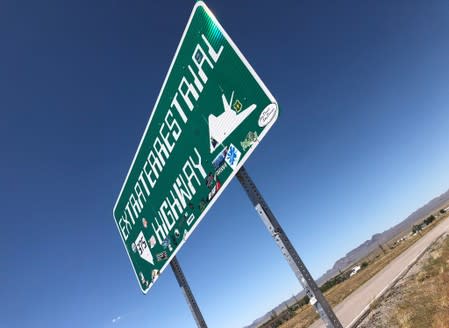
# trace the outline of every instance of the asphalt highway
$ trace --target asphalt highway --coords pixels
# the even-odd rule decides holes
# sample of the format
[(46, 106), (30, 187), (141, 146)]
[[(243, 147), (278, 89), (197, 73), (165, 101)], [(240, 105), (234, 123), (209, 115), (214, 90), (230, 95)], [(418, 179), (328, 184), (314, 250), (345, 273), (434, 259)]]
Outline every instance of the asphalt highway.
[[(365, 313), (371, 303), (385, 292), (409, 267), (439, 236), (449, 231), (449, 217), (442, 222), (400, 255), (377, 274), (356, 290), (349, 296), (334, 308), (335, 313), (344, 327), (351, 327), (352, 324)], [(308, 328), (317, 328), (326, 327), (320, 319), (313, 324)]]

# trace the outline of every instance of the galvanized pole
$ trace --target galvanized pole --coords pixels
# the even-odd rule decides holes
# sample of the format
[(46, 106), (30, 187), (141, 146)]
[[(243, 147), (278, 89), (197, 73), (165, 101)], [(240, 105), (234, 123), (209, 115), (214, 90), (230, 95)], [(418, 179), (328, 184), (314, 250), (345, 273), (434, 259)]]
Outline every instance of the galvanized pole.
[(279, 223), (273, 214), (244, 167), (242, 166), (236, 175), (247, 194), (272, 236), (275, 240), (301, 284), (315, 309), (328, 328), (342, 328), (342, 326), (332, 309), (322, 294), (316, 283), (304, 264), (283, 230)]
[(174, 273), (179, 285), (181, 288), (198, 327), (201, 328), (208, 328), (205, 321), (195, 299), (186, 279), (178, 262), (176, 256), (174, 256), (170, 263), (172, 269)]

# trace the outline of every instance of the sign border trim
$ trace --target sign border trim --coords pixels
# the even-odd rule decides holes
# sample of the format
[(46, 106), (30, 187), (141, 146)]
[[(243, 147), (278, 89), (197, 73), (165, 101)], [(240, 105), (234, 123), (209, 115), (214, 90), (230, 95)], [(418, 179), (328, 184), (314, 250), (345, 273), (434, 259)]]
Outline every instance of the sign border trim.
[(279, 114), (279, 108), (276, 100), (263, 82), (236, 45), (210, 10), (203, 1), (197, 1), (193, 8), (188, 21), (176, 50), (160, 91), (141, 139), (119, 194), (113, 208), (113, 216), (122, 241), (141, 290), (143, 294), (147, 294), (149, 290), (157, 280), (159, 276), (165, 269), (172, 259), (179, 251), (195, 229), (221, 194), (232, 180), (238, 171), (255, 149), (255, 147), (251, 147), (240, 160), (236, 167), (225, 182), (217, 192), (198, 218), (193, 226), (190, 228), (188, 233), (178, 245), (174, 251), (160, 270), (157, 278), (152, 281), (147, 289), (143, 289), (137, 272), (135, 268), (125, 242), (122, 237), (120, 231), (115, 215), (115, 211), (135, 162), (141, 148), (143, 142), (153, 118), (163, 92), (177, 57), (193, 18), (198, 8), (201, 7), (205, 10), (210, 18), (224, 36), (226, 40), (242, 62), (273, 104), (276, 106), (277, 112), (275, 116), (258, 137), (260, 142), (265, 135), (271, 128), (277, 119)]

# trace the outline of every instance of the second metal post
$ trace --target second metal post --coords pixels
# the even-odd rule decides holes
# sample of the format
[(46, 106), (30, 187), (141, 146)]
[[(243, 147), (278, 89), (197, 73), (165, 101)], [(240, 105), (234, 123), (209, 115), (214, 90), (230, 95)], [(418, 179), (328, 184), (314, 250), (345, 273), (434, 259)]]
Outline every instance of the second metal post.
[(304, 289), (312, 304), (326, 325), (326, 327), (333, 328), (342, 328), (342, 326), (332, 309), (322, 294), (316, 283), (283, 230), (276, 218), (273, 214), (244, 167), (242, 166), (236, 175), (247, 194), (263, 221), (275, 240)]

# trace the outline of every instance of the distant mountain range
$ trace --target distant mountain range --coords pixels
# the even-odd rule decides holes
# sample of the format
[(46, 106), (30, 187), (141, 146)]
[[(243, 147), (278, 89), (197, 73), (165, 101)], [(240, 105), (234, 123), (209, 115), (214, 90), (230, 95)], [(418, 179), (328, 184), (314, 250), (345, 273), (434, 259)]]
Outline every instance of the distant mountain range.
[[(401, 222), (389, 229), (381, 233), (374, 234), (371, 238), (360, 245), (335, 262), (332, 268), (325, 273), (317, 280), (317, 284), (321, 285), (339, 273), (340, 270), (343, 271), (360, 260), (368, 255), (381, 245), (386, 243), (396, 236), (409, 230), (410, 230), (413, 225), (421, 221), (433, 213), (437, 212), (441, 209), (447, 207), (449, 200), (449, 190), (428, 202), (427, 204), (418, 209)], [(291, 306), (304, 296), (304, 292), (303, 291), (283, 302), (272, 310), (256, 320), (251, 324), (243, 328), (256, 328), (270, 319), (273, 312), (279, 313), (286, 309), (287, 305)]]

